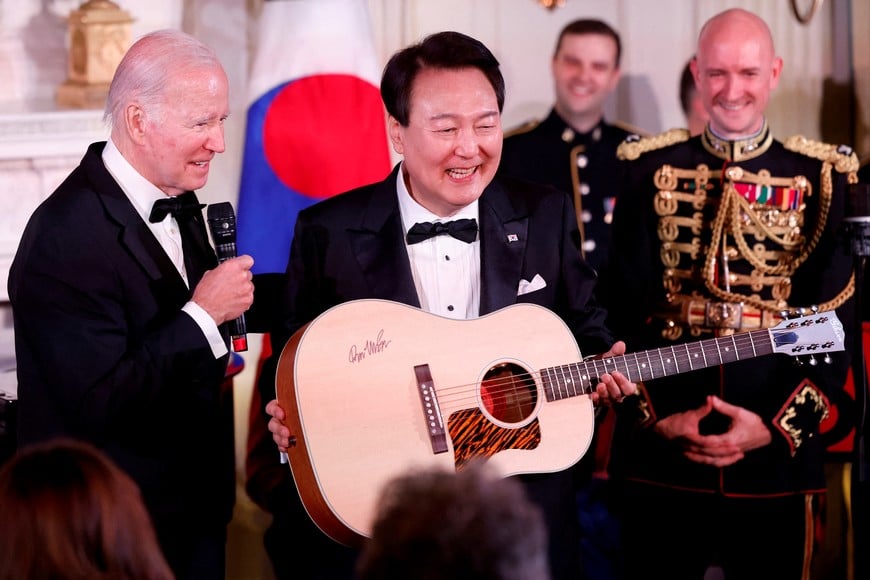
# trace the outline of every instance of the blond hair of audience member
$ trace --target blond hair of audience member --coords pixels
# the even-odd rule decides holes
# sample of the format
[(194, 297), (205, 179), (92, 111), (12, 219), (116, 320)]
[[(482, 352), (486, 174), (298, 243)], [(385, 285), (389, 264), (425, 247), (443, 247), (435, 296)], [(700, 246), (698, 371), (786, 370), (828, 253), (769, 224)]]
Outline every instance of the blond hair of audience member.
[(396, 580), (413, 578), (417, 580), (545, 580), (549, 578), (546, 530), (541, 510), (529, 501), (519, 481), (499, 478), (482, 463), (477, 463), (459, 472), (434, 469), (414, 471), (390, 481), (382, 490), (372, 536), (363, 548), (357, 567), (360, 580)]
[(136, 484), (105, 455), (90, 444), (69, 439), (55, 439), (22, 448), (0, 470), (0, 580), (42, 579), (97, 580), (171, 580), (173, 575), (160, 550), (149, 518)]

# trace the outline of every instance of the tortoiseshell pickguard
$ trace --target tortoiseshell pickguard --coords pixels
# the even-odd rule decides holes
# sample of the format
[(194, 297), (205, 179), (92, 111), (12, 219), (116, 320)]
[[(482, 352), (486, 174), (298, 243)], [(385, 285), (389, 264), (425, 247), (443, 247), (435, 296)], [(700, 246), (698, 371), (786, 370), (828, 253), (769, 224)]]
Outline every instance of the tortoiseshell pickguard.
[(516, 429), (503, 428), (493, 423), (478, 409), (463, 409), (450, 415), (448, 422), (448, 429), (453, 444), (456, 469), (460, 470), (470, 461), (478, 457), (491, 457), (502, 450), (511, 449), (524, 449), (529, 450), (537, 448), (541, 441), (541, 435), (539, 421), (535, 419), (527, 425)]

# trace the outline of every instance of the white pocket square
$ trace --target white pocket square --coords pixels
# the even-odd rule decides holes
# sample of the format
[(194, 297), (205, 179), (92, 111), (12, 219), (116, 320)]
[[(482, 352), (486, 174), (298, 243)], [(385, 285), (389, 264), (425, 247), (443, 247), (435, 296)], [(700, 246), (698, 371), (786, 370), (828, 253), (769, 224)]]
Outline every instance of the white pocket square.
[(536, 274), (531, 281), (521, 279), (518, 287), (517, 296), (521, 296), (544, 288), (547, 286), (546, 281), (542, 278), (540, 274)]

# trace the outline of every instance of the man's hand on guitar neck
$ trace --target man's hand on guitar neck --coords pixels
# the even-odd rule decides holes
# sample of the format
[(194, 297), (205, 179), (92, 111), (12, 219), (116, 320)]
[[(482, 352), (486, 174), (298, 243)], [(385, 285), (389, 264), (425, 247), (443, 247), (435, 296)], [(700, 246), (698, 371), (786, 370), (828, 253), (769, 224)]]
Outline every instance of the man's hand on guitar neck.
[(281, 453), (287, 453), (290, 443), (291, 434), (289, 429), (283, 422), (286, 417), (284, 410), (278, 403), (277, 399), (273, 399), (267, 404), (266, 409), (267, 414), (271, 417), (268, 426), (269, 430), (272, 434), (273, 439)]
[[(618, 403), (622, 402), (625, 397), (633, 395), (637, 393), (637, 385), (629, 380), (626, 376), (617, 371), (615, 372), (602, 375), (592, 394), (592, 398), (593, 404), (597, 404), (610, 405), (614, 402)], [(627, 347), (623, 341), (617, 341), (611, 346), (610, 350), (595, 358), (607, 358), (624, 355)]]
[[(715, 396), (710, 395), (701, 407), (666, 417), (658, 421), (654, 428), (659, 435), (681, 446), (685, 457), (695, 462), (720, 467), (731, 465), (742, 459), (748, 451), (767, 445), (772, 441), (771, 433), (760, 416), (747, 409), (730, 404)], [(729, 420), (729, 426), (724, 433), (713, 435), (702, 435), (700, 431), (700, 422), (713, 411), (719, 412)]]

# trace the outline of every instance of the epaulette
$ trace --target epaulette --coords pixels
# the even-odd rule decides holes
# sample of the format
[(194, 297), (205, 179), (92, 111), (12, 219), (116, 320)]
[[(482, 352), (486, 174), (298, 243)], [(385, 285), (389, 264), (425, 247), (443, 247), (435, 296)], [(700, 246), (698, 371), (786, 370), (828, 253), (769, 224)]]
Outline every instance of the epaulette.
[(532, 119), (520, 125), (508, 130), (504, 134), (504, 138), (507, 138), (516, 135), (525, 133), (530, 131), (537, 127), (541, 123), (541, 119)]
[(629, 136), (621, 143), (617, 149), (617, 157), (622, 160), (626, 160), (631, 161), (635, 160), (645, 153), (689, 140), (691, 135), (687, 129), (672, 129), (663, 133), (647, 137), (642, 137), (636, 134)]
[(804, 136), (796, 135), (786, 139), (783, 144), (786, 149), (795, 152), (823, 161), (830, 162), (839, 173), (856, 173), (860, 166), (856, 153), (849, 146), (829, 144), (805, 138)]
[(649, 136), (649, 132), (642, 129), (636, 126), (620, 121), (615, 121), (609, 124), (613, 125), (634, 135), (638, 135), (641, 137), (645, 137)]

